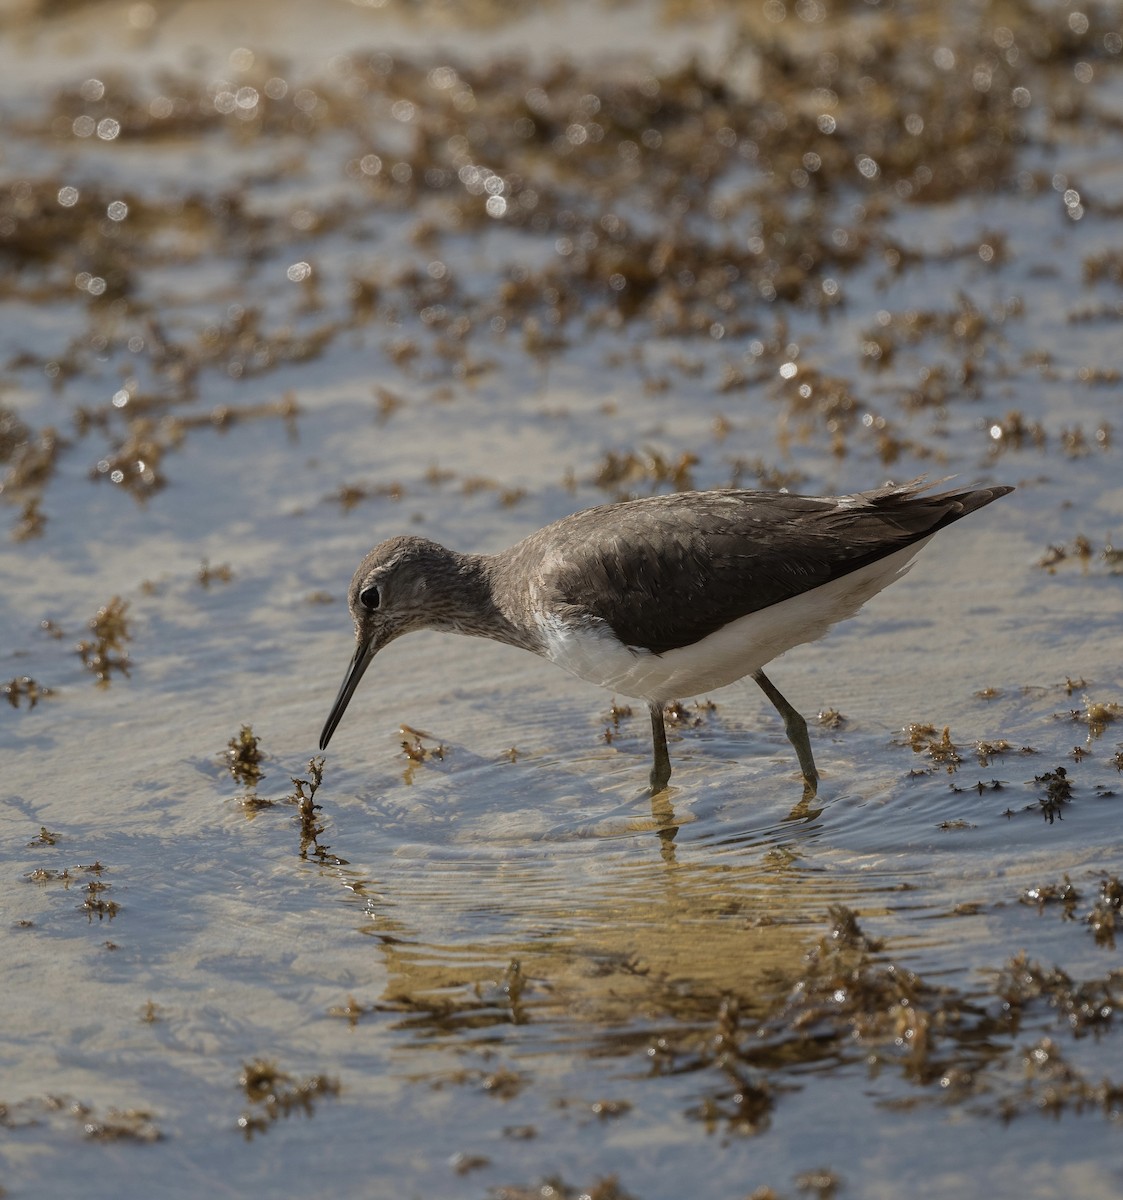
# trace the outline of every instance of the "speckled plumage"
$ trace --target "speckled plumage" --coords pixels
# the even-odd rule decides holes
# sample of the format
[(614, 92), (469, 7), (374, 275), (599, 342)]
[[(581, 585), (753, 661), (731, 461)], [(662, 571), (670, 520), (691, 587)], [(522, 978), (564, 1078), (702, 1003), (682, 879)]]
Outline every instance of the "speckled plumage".
[(814, 498), (775, 492), (719, 491), (672, 494), (595, 508), (565, 518), (528, 537), (503, 555), (539, 586), (538, 603), (577, 619), (588, 613), (604, 620), (623, 643), (661, 653), (696, 642), (736, 619), (804, 593), (928, 536), (1005, 492), (1007, 488), (922, 496), (915, 484), (839, 498)]
[(364, 670), (379, 649), (408, 631), (431, 628), (490, 638), (545, 656), (586, 679), (647, 700), (652, 709), (657, 775), (664, 786), (670, 769), (660, 745), (663, 703), (753, 675), (781, 711), (797, 749), (811, 791), (814, 768), (802, 720), (764, 677), (760, 667), (785, 650), (819, 636), (904, 572), (921, 546), (940, 529), (1013, 490), (1004, 486), (927, 495), (920, 481), (841, 497), (809, 497), (761, 491), (716, 491), (672, 494), (601, 506), (561, 519), (496, 555), (461, 554), (420, 537), (395, 537), (371, 549), (354, 575), (348, 597), (359, 646), (320, 739), (325, 748)]

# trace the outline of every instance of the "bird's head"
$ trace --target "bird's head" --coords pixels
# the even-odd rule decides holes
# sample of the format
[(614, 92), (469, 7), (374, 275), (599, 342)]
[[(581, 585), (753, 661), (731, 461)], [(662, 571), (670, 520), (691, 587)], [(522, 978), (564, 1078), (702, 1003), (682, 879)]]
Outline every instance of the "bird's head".
[(349, 609), (354, 622), (357, 647), (320, 737), (320, 750), (326, 748), (368, 666), (379, 650), (405, 633), (428, 627), (441, 627), (445, 616), (444, 589), (440, 584), (450, 572), (455, 572), (455, 557), (452, 552), (434, 542), (411, 536), (401, 536), (382, 542), (367, 554), (354, 574), (348, 594)]

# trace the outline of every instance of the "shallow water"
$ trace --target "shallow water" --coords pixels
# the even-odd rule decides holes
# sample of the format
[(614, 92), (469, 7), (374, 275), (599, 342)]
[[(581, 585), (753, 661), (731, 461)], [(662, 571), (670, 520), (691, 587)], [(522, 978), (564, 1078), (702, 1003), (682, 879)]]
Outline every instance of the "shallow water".
[[(1118, 1031), (1123, 696), (1119, 364), (1120, 12), (957, 9), (933, 32), (916, 12), (830, 14), (814, 3), (681, 24), (655, 5), (529, 17), (479, 11), (464, 31), (449, 12), (333, 9), (312, 30), (298, 5), (262, 26), (257, 8), (77, 6), (58, 18), (4, 10), (0, 438), (9, 538), (0, 543), (0, 678), (13, 680), (3, 718), (1, 1185), (8, 1194), (386, 1196), (1116, 1196), (1123, 1185), (1114, 1148), (1123, 1074)], [(822, 642), (790, 652), (769, 673), (810, 722), (823, 786), (809, 811), (780, 721), (751, 683), (728, 688), (671, 722), (672, 790), (652, 806), (647, 716), (515, 649), (428, 634), (396, 642), (377, 658), (334, 738), (304, 827), (292, 799), (352, 650), (344, 590), (359, 556), (379, 538), (411, 529), (462, 548), (493, 550), (564, 514), (619, 494), (738, 483), (834, 493), (921, 474), (1017, 484), (1017, 492), (938, 537), (904, 578)], [(129, 605), (102, 687), (73, 648), (115, 596)], [(265, 756), (257, 783), (232, 778), (225, 750), (247, 724)], [(674, 289), (645, 284), (648, 228), (664, 239)], [(37, 473), (28, 456), (50, 426), (66, 443)], [(729, 236), (729, 256), (763, 239), (732, 275), (705, 248)], [(453, 169), (466, 147), (504, 186)], [(930, 140), (908, 155), (910, 113)], [(576, 57), (572, 75), (549, 65), (562, 45)], [(596, 157), (615, 138), (644, 149)], [(858, 139), (835, 162), (832, 137)]]

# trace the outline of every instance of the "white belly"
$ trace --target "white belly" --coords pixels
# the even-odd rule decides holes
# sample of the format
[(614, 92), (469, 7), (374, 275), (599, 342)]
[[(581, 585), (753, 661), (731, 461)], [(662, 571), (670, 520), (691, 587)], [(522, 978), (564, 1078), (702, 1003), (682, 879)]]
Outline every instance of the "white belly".
[(573, 628), (548, 615), (540, 618), (547, 658), (574, 674), (620, 694), (658, 704), (718, 689), (756, 671), (788, 649), (823, 636), (832, 625), (855, 614), (863, 603), (907, 571), (926, 538), (870, 565), (817, 588), (734, 621), (696, 643), (658, 655), (644, 649), (627, 647), (618, 641), (607, 626)]

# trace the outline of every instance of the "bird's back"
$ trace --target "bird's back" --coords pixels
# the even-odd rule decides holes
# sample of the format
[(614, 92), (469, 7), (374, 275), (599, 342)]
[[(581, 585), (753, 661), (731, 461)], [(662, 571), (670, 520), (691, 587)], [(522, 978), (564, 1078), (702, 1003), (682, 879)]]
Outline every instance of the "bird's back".
[(1012, 490), (998, 487), (923, 495), (924, 484), (910, 484), (834, 498), (739, 490), (680, 493), (603, 506), (572, 515), (531, 536), (508, 552), (533, 581), (526, 603), (574, 622), (604, 622), (622, 643), (661, 654), (697, 642), (736, 620), (822, 586), (924, 540), (942, 528)]

